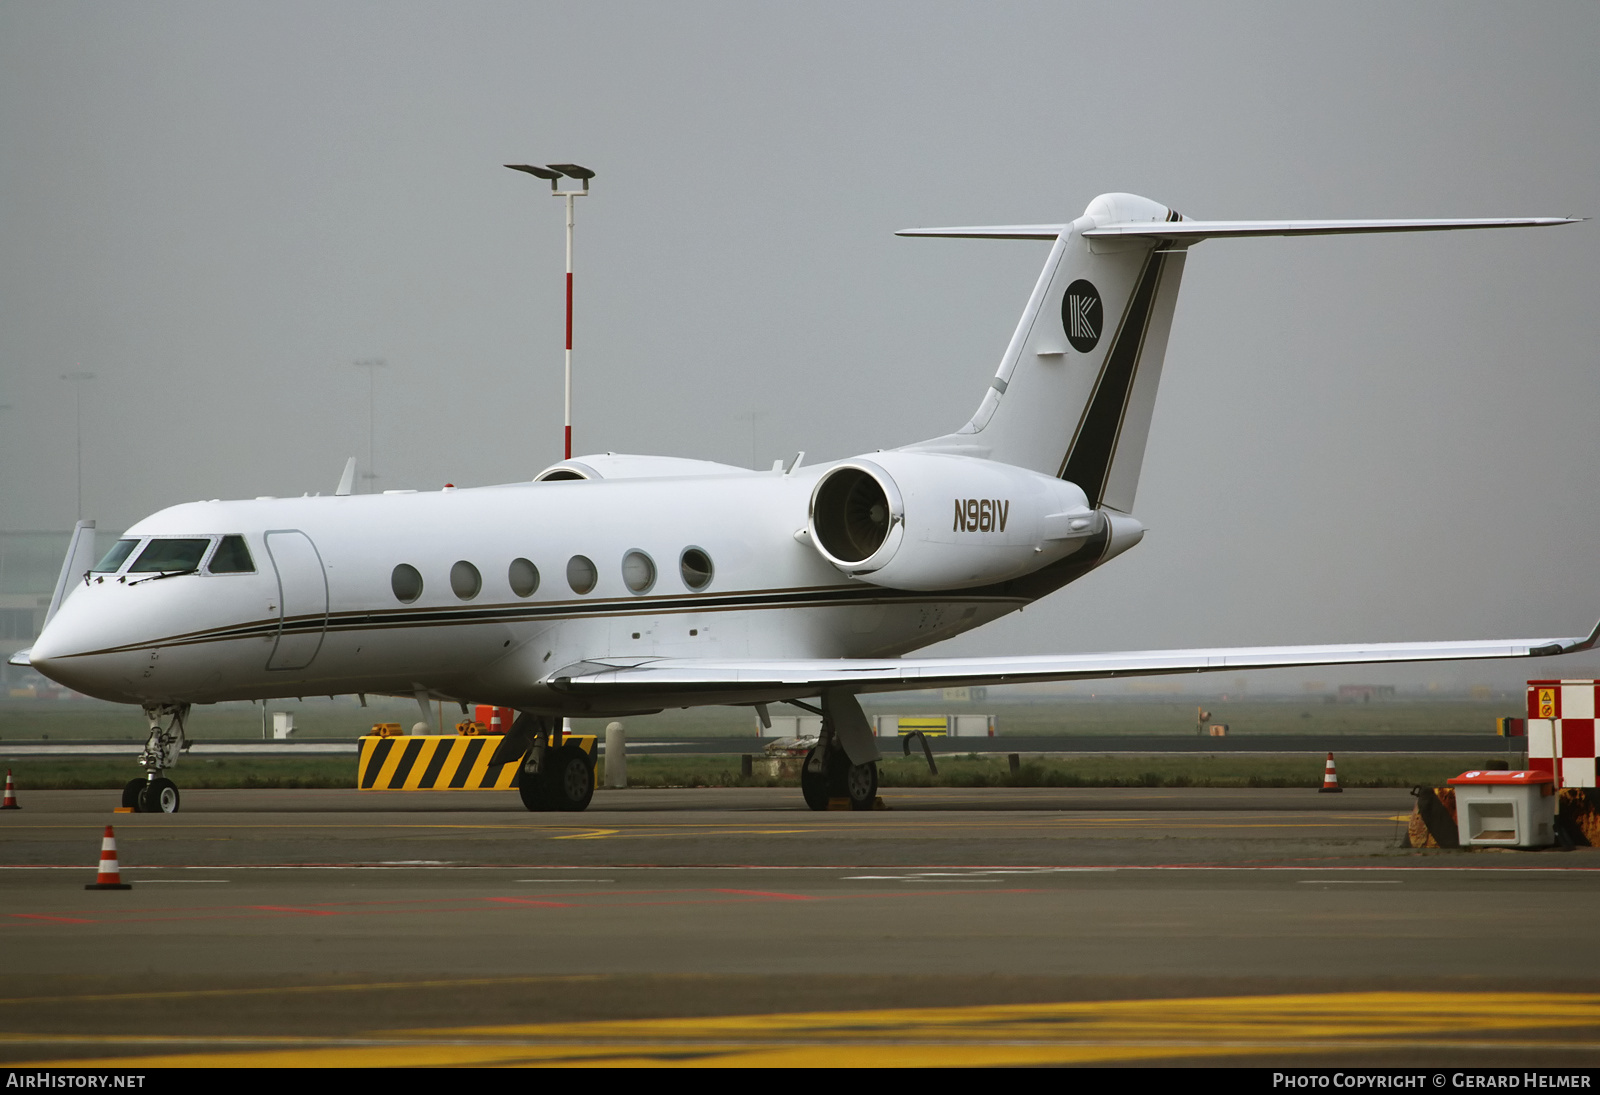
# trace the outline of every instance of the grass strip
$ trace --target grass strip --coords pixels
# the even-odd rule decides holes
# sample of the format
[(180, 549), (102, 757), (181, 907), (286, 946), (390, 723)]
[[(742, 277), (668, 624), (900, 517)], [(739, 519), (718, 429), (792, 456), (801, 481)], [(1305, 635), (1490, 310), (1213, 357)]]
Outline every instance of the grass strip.
[[(1005, 754), (939, 755), (937, 775), (930, 774), (923, 758), (888, 758), (880, 764), (880, 787), (1217, 787), (1321, 787), (1325, 753), (1303, 755), (1084, 755), (1067, 758), (1024, 756), (1017, 772), (1012, 772)], [(357, 784), (354, 757), (241, 757), (220, 759), (186, 758), (169, 774), (182, 788), (353, 788)], [(798, 760), (781, 774), (770, 774), (757, 756), (754, 776), (741, 776), (741, 756), (705, 754), (684, 756), (638, 755), (628, 758), (631, 788), (713, 787), (798, 787)], [(1337, 760), (1340, 784), (1348, 788), (1438, 786), (1466, 769), (1485, 768), (1500, 758), (1477, 754), (1349, 754)], [(11, 762), (19, 794), (31, 789), (118, 789), (143, 772), (129, 760), (114, 758), (20, 758)], [(603, 759), (597, 768), (597, 782), (604, 786), (605, 766)]]
[[(310, 757), (185, 758), (167, 774), (182, 788), (227, 789), (250, 788), (353, 788), (357, 785), (354, 757)], [(126, 760), (113, 757), (74, 758), (70, 757), (16, 758), (6, 762), (14, 776), (19, 796), (29, 789), (119, 789), (131, 779), (143, 778), (143, 769), (132, 762), (131, 754), (137, 752), (136, 745)]]

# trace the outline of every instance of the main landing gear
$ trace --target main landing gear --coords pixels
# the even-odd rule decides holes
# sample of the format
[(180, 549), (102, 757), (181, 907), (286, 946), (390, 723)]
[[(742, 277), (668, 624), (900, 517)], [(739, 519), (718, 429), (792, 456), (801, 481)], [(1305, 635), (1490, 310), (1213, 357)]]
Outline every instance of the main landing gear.
[(826, 811), (833, 800), (846, 800), (851, 810), (872, 810), (876, 804), (878, 785), (878, 769), (875, 761), (853, 765), (839, 738), (832, 713), (825, 711), (818, 744), (809, 751), (801, 770), (801, 791), (807, 806), (814, 811)]
[(190, 709), (189, 703), (144, 706), (144, 711), (149, 727), (149, 736), (136, 762), (146, 767), (146, 776), (127, 782), (122, 791), (121, 806), (143, 813), (176, 813), (180, 805), (179, 787), (163, 775), (164, 770), (175, 765), (180, 753), (188, 749), (189, 743), (185, 736), (185, 725)]
[[(531, 811), (582, 811), (590, 804), (595, 790), (594, 763), (590, 755), (576, 745), (564, 744), (560, 718), (522, 714), (516, 721), (500, 748), (526, 749), (517, 779), (518, 791), (525, 808)], [(503, 759), (497, 753), (491, 764)]]

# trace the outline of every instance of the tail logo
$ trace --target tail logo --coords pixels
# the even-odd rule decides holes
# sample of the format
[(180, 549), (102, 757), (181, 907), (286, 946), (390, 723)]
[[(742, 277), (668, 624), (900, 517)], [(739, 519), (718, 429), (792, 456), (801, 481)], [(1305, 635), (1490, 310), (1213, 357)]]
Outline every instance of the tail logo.
[(1070, 345), (1079, 353), (1089, 353), (1097, 345), (1103, 325), (1103, 310), (1100, 296), (1094, 285), (1087, 280), (1079, 279), (1068, 286), (1062, 302), (1062, 323)]

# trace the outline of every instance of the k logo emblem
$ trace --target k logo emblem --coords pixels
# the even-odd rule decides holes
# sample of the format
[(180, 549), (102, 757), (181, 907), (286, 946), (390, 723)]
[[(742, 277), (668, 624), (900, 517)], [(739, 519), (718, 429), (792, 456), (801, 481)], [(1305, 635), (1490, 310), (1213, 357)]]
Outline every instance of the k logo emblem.
[(1080, 353), (1089, 353), (1097, 345), (1103, 325), (1103, 312), (1101, 299), (1095, 287), (1089, 281), (1081, 279), (1072, 283), (1067, 289), (1062, 302), (1062, 324), (1071, 346)]

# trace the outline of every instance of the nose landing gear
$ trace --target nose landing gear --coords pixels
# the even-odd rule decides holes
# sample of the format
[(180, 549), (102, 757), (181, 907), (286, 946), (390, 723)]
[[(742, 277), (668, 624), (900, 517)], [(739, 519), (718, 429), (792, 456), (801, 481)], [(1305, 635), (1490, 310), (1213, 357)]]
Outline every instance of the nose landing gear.
[(176, 813), (180, 805), (180, 794), (177, 785), (163, 776), (164, 770), (175, 765), (180, 753), (187, 750), (189, 743), (185, 736), (185, 723), (190, 710), (188, 703), (145, 706), (144, 713), (149, 724), (149, 736), (136, 761), (146, 769), (145, 778), (130, 780), (122, 790), (122, 806), (138, 812), (157, 813)]

